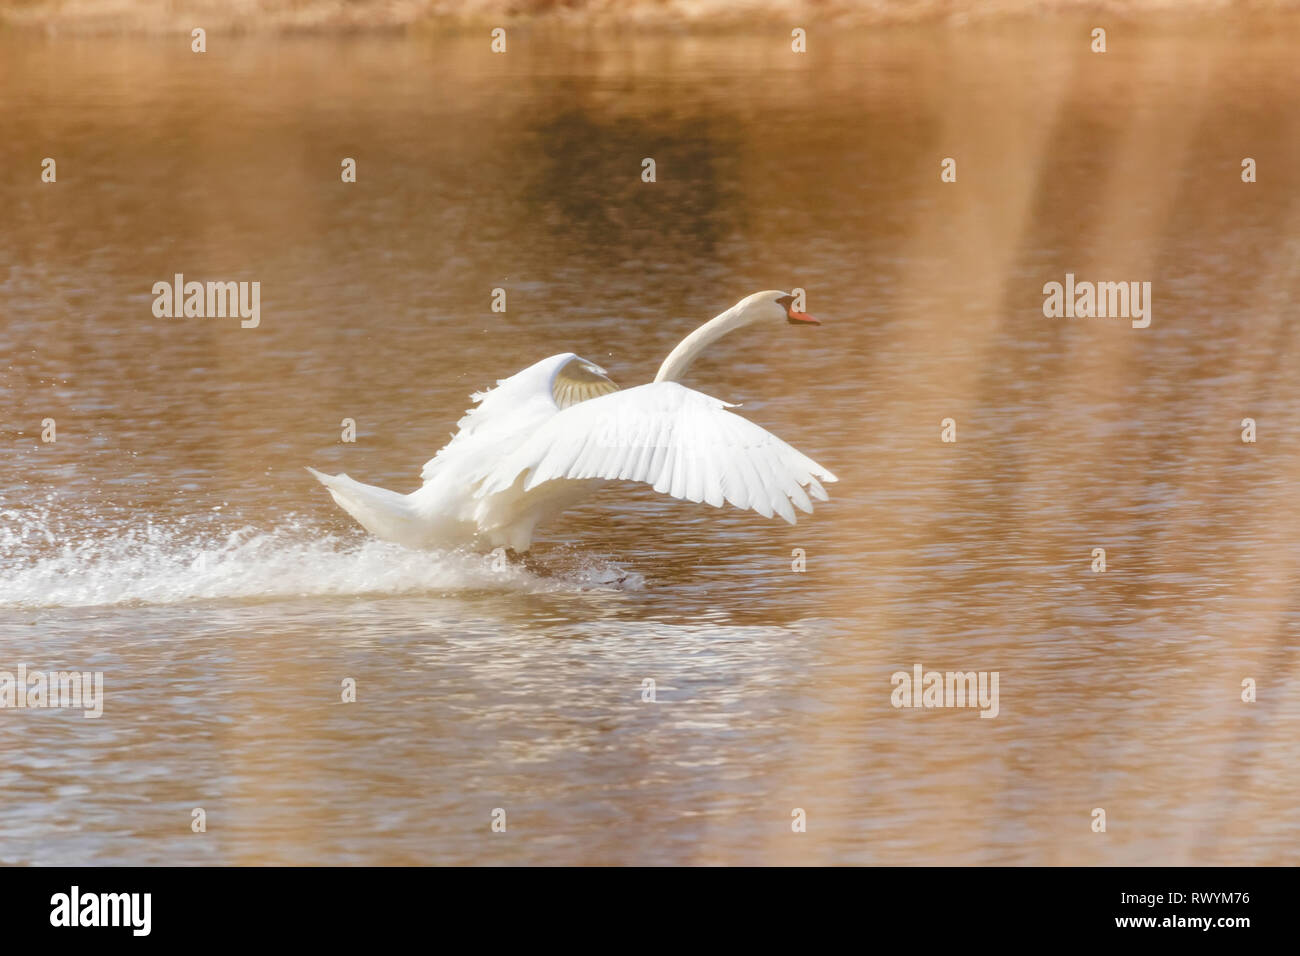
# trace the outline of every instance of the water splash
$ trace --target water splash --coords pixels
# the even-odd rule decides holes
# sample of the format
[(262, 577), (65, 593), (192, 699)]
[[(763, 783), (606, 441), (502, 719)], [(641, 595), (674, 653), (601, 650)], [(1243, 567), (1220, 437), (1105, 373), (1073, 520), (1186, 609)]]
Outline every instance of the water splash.
[(165, 604), (204, 600), (271, 600), (311, 596), (424, 594), (474, 590), (537, 592), (640, 587), (641, 580), (609, 565), (588, 564), (555, 576), (537, 574), (516, 564), (503, 565), (492, 556), (460, 551), (416, 551), (375, 539), (334, 534), (309, 520), (290, 515), (269, 530), (246, 525), (234, 526), (219, 514), (188, 517), (162, 524), (125, 517), (77, 522), (48, 511), (23, 511), (0, 508), (0, 607), (71, 607), (132, 604)]

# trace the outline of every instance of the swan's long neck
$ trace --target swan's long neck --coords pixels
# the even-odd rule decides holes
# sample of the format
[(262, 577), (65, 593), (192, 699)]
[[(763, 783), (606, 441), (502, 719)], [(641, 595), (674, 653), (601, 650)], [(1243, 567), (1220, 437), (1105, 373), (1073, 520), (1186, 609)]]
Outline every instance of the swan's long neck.
[(699, 354), (714, 342), (745, 323), (743, 317), (737, 307), (733, 307), (698, 328), (679, 343), (666, 358), (656, 374), (654, 381), (680, 381)]

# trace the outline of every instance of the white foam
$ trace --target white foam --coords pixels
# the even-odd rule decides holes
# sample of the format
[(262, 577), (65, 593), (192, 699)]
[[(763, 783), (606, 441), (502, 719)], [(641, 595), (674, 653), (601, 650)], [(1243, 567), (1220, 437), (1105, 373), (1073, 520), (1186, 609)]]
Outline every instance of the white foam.
[[(493, 556), (462, 552), (415, 551), (374, 539), (336, 535), (291, 516), (269, 531), (248, 526), (221, 528), (219, 516), (180, 520), (171, 524), (56, 521), (49, 514), (0, 508), (0, 607), (72, 607), (127, 604), (164, 604), (201, 600), (272, 600), (305, 596), (436, 593), (465, 590), (547, 591), (636, 586), (611, 567), (588, 567), (560, 577), (538, 576), (515, 564), (502, 566)], [(94, 523), (94, 533), (67, 529)]]

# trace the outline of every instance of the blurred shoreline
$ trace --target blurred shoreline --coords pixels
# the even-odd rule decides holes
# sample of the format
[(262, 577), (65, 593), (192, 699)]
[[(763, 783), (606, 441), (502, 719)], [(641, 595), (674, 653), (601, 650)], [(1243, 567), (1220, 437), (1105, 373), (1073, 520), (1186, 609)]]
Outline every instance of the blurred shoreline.
[(915, 25), (944, 25), (1091, 16), (1115, 22), (1137, 19), (1176, 20), (1211, 17), (1247, 24), (1300, 13), (1300, 0), (1116, 0), (835, 0), (807, 3), (785, 0), (447, 0), (127, 0), (0, 0), (0, 31), (88, 34), (159, 34), (189, 31), (195, 27), (227, 33), (459, 32), (497, 26), (593, 30), (671, 32), (678, 30), (758, 31), (777, 25), (884, 27)]

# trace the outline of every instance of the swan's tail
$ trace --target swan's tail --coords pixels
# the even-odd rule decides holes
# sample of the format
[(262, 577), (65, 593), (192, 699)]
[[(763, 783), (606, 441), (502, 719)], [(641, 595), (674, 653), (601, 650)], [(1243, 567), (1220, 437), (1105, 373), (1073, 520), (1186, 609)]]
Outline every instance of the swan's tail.
[(408, 496), (382, 488), (357, 482), (345, 474), (330, 476), (308, 467), (307, 470), (325, 486), (337, 504), (373, 535), (382, 539), (417, 546), (423, 529)]

